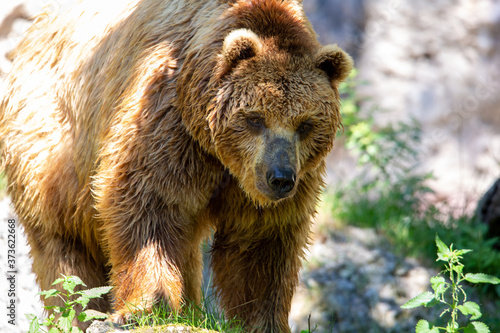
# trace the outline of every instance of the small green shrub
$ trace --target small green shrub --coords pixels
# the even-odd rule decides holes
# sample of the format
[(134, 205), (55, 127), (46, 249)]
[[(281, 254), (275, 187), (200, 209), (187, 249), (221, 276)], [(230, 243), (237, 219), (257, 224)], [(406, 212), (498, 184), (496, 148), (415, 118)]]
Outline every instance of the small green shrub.
[(360, 181), (355, 181), (351, 186), (357, 186), (365, 192), (372, 189), (378, 190), (411, 177), (419, 158), (418, 145), (421, 140), (421, 124), (413, 118), (407, 121), (400, 121), (394, 124), (390, 123), (384, 126), (376, 125), (373, 114), (374, 110), (361, 112), (355, 90), (357, 74), (354, 70), (349, 78), (339, 89), (342, 96), (342, 115), (344, 131), (339, 133), (339, 139), (344, 142), (345, 147), (355, 154), (359, 165), (369, 177)]
[[(48, 318), (42, 321), (37, 316), (31, 315), (26, 315), (31, 321), (28, 333), (33, 333), (46, 332), (51, 333), (66, 332), (71, 333), (84, 332), (80, 329), (72, 326), (73, 321), (76, 317), (79, 321), (84, 322), (95, 319), (103, 319), (108, 318), (106, 314), (93, 310), (85, 310), (91, 299), (100, 297), (110, 291), (112, 287), (101, 287), (78, 291), (74, 291), (77, 286), (87, 287), (78, 276), (64, 276), (54, 281), (53, 285), (62, 284), (62, 288), (67, 292), (62, 292), (56, 289), (49, 290), (38, 293), (46, 298), (59, 297), (64, 301), (64, 306), (46, 306), (43, 308), (54, 311)], [(82, 311), (78, 314), (74, 307), (78, 305), (82, 306)], [(46, 329), (41, 328), (45, 325)]]
[[(436, 234), (435, 241), (438, 249), (437, 253), (438, 257), (437, 261), (445, 261), (445, 269), (437, 276), (430, 278), (431, 285), (434, 292), (425, 292), (415, 297), (401, 307), (407, 309), (415, 308), (420, 306), (431, 307), (438, 305), (446, 306), (440, 316), (449, 314), (450, 318), (447, 322), (446, 327), (437, 326), (425, 320), (421, 320), (417, 323), (415, 333), (438, 333), (442, 331), (449, 333), (457, 333), (461, 331), (465, 333), (489, 333), (490, 331), (487, 325), (483, 322), (477, 321), (482, 315), (480, 307), (477, 303), (467, 300), (467, 295), (462, 285), (463, 280), (474, 284), (478, 283), (499, 284), (500, 280), (493, 276), (481, 273), (477, 274), (468, 273), (464, 275), (464, 266), (461, 261), (463, 255), (472, 251), (467, 249), (453, 250), (453, 244), (448, 248)], [(465, 317), (470, 316), (470, 321), (466, 327), (460, 327), (458, 317), (460, 313)], [(442, 275), (448, 275), (448, 280)]]

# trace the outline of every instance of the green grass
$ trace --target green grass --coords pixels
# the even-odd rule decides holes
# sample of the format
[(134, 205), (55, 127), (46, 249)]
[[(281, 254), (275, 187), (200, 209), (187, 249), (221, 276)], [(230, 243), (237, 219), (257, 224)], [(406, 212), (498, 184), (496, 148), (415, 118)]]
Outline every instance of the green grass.
[[(417, 256), (431, 260), (435, 257), (434, 238), (436, 234), (447, 243), (452, 243), (459, 248), (469, 248), (475, 250), (463, 262), (472, 270), (479, 271), (494, 275), (500, 273), (500, 252), (494, 249), (494, 245), (497, 240), (487, 236), (488, 226), (477, 221), (473, 216), (463, 215), (455, 217), (441, 213), (434, 205), (423, 202), (415, 197), (415, 194), (406, 199), (402, 187), (394, 186), (380, 192), (377, 198), (373, 199), (369, 196), (347, 190), (330, 193), (327, 197), (332, 209), (333, 216), (344, 223), (366, 228), (373, 228), (382, 233), (391, 241), (396, 250), (409, 256)], [(500, 298), (500, 288), (497, 294)]]
[[(220, 332), (237, 333), (241, 333), (245, 332), (243, 328), (243, 322), (237, 319), (226, 318), (223, 312), (216, 310), (214, 305), (215, 299), (213, 295), (209, 297), (203, 297), (203, 303), (201, 306), (193, 305), (184, 305), (180, 312), (171, 311), (167, 303), (159, 303), (153, 306), (150, 312), (147, 313), (138, 311), (131, 319), (133, 323), (129, 325), (130, 329), (144, 328), (149, 327), (159, 327), (167, 325), (177, 325), (186, 326)], [(130, 306), (131, 310), (134, 310), (134, 306)]]

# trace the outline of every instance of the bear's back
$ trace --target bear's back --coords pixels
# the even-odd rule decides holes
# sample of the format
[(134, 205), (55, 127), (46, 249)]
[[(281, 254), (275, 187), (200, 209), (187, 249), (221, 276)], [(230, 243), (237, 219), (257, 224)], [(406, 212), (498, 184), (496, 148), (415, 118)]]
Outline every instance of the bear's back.
[[(79, 178), (88, 178), (109, 127), (114, 123), (118, 123), (127, 111), (121, 105), (128, 89), (144, 76), (143, 69), (151, 54), (158, 51), (158, 45), (162, 46), (162, 56), (166, 59), (171, 58), (174, 70), (180, 68), (186, 46), (208, 18), (220, 15), (225, 5), (216, 0), (208, 1), (167, 1), (145, 0), (107, 1), (91, 0), (69, 8), (63, 8), (57, 13), (45, 13), (39, 16), (22, 41), (12, 54), (14, 59), (13, 68), (6, 80), (7, 88), (0, 109), (0, 136), (11, 139), (38, 134), (38, 141), (42, 140), (39, 134), (50, 132), (59, 138), (38, 146), (45, 147), (53, 145), (60, 141), (73, 144), (73, 154), (81, 165), (76, 170), (85, 171)], [(13, 145), (8, 143), (9, 139), (5, 139), (5, 145)]]
[[(6, 169), (9, 179), (17, 184), (9, 189), (18, 213), (26, 220), (35, 215), (53, 222), (31, 221), (35, 224), (56, 227), (51, 232), (60, 232), (57, 225), (75, 213), (76, 205), (89, 209), (81, 216), (93, 216), (90, 179), (98, 166), (99, 153), (107, 143), (110, 128), (120, 123), (130, 112), (123, 96), (135, 98), (134, 103), (142, 103), (144, 99), (138, 94), (145, 78), (156, 73), (145, 73), (149, 61), (167, 61), (170, 72), (180, 70), (184, 51), (196, 32), (208, 18), (220, 15), (225, 5), (216, 0), (208, 1), (168, 1), (146, 0), (106, 1), (87, 0), (75, 7), (40, 15), (13, 53), (13, 67), (5, 82), (5, 95), (0, 97), (0, 130), (1, 166)], [(168, 84), (175, 85), (175, 75), (172, 76)]]

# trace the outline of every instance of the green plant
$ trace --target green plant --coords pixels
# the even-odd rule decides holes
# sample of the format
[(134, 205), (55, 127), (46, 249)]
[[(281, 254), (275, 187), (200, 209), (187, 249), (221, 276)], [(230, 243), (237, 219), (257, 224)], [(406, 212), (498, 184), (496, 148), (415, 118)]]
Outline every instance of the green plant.
[(236, 318), (226, 318), (223, 312), (218, 311), (215, 305), (216, 302), (215, 295), (207, 296), (203, 294), (201, 305), (190, 304), (186, 304), (178, 311), (172, 311), (167, 302), (159, 302), (147, 311), (143, 311), (141, 306), (129, 304), (128, 306), (132, 313), (130, 328), (135, 327), (143, 328), (148, 327), (156, 327), (174, 325), (188, 326), (192, 328), (213, 330), (218, 332), (231, 333), (241, 333), (245, 332), (242, 321)]
[[(487, 325), (481, 322), (477, 321), (482, 315), (479, 305), (477, 303), (467, 300), (467, 295), (462, 284), (463, 280), (472, 283), (483, 283), (496, 284), (500, 283), (500, 279), (490, 275), (480, 273), (476, 274), (469, 273), (463, 274), (464, 266), (460, 261), (463, 255), (472, 251), (467, 249), (453, 250), (453, 244), (448, 248), (436, 234), (435, 240), (437, 247), (438, 261), (445, 261), (445, 269), (437, 276), (431, 278), (430, 282), (434, 292), (425, 292), (415, 297), (402, 306), (402, 308), (409, 309), (421, 306), (432, 307), (441, 304), (445, 305), (445, 310), (441, 313), (441, 317), (447, 313), (451, 316), (447, 322), (446, 327), (437, 326), (425, 320), (420, 320), (416, 326), (416, 333), (438, 333), (442, 331), (449, 333), (454, 333), (462, 331), (465, 333), (488, 333), (490, 331)], [(470, 316), (470, 321), (467, 326), (461, 328), (458, 321), (458, 317), (460, 313), (465, 317)], [(442, 275), (446, 275), (450, 276), (448, 280)]]
[[(77, 286), (87, 287), (78, 276), (64, 276), (55, 280), (52, 285), (62, 284), (62, 288), (67, 292), (62, 292), (56, 289), (52, 289), (38, 293), (46, 298), (59, 297), (64, 301), (64, 306), (46, 306), (43, 308), (54, 311), (48, 318), (42, 321), (37, 316), (31, 315), (26, 315), (31, 321), (28, 333), (48, 332), (49, 333), (66, 332), (70, 333), (83, 332), (81, 329), (72, 326), (73, 321), (76, 317), (80, 322), (85, 322), (94, 319), (103, 319), (108, 318), (106, 314), (93, 310), (85, 310), (91, 299), (100, 297), (110, 291), (112, 287), (101, 287), (84, 290), (74, 291)], [(77, 310), (74, 308), (81, 305), (81, 310), (77, 315)], [(47, 329), (41, 329), (44, 325)]]
[(414, 170), (419, 161), (419, 143), (421, 139), (421, 126), (416, 120), (402, 121), (394, 124), (378, 125), (374, 118), (373, 112), (368, 110), (361, 111), (355, 92), (355, 74), (341, 87), (344, 130), (339, 141), (344, 143), (345, 148), (354, 155), (358, 163), (358, 170), (355, 177), (351, 181), (336, 184), (335, 189), (326, 199), (331, 202), (334, 216), (339, 220), (351, 224), (378, 229), (389, 234), (389, 238), (394, 237), (394, 244), (412, 244), (412, 238), (411, 229), (424, 220), (420, 219), (424, 214), (426, 220), (434, 220), (439, 213), (434, 209), (423, 209), (426, 205), (424, 198), (432, 191), (424, 182), (433, 176), (429, 174), (420, 174)]
[(359, 186), (365, 192), (373, 189), (377, 191), (397, 183), (406, 183), (401, 181), (410, 180), (414, 178), (413, 172), (419, 157), (418, 148), (422, 132), (420, 123), (414, 119), (383, 125), (376, 124), (372, 110), (361, 111), (359, 101), (356, 96), (355, 89), (357, 72), (353, 71), (347, 81), (339, 88), (342, 96), (342, 114), (344, 131), (339, 134), (346, 148), (357, 155), (358, 166), (365, 168), (363, 174), (369, 174), (369, 177), (350, 185)]

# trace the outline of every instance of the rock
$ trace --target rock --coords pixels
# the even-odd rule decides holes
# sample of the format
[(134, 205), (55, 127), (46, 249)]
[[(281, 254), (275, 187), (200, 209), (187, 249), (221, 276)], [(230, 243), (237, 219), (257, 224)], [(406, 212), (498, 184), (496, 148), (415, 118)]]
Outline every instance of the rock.
[[(302, 273), (298, 290), (293, 303), (290, 318), (293, 333), (297, 333), (306, 328), (309, 315), (313, 329), (317, 324), (317, 331), (337, 333), (352, 332), (411, 332), (422, 313), (418, 311), (411, 313), (402, 310), (400, 306), (418, 294), (429, 289), (429, 278), (437, 273), (416, 261), (399, 256), (387, 249), (387, 241), (372, 230), (349, 226), (331, 231), (330, 237), (323, 242), (316, 242), (311, 246), (308, 260), (317, 263), (313, 265), (307, 265)], [(433, 311), (426, 309), (426, 316), (437, 315)], [(346, 241), (334, 241), (343, 239)]]
[(111, 322), (107, 321), (104, 321), (94, 320), (91, 325), (87, 328), (86, 333), (112, 333), (117, 332), (115, 333), (122, 332), (127, 332), (129, 331), (122, 330), (114, 326)]
[(476, 212), (477, 217), (479, 221), (487, 224), (489, 228), (488, 233), (489, 237), (499, 237), (499, 239), (496, 244), (496, 248), (500, 249), (500, 180), (499, 178), (490, 188), (484, 195), (478, 204)]
[(359, 46), (362, 40), (366, 19), (364, 0), (353, 0), (349, 1), (337, 0), (310, 0), (304, 2), (304, 8), (313, 24), (321, 42), (327, 44), (336, 43), (353, 56), (358, 58), (360, 49)]

